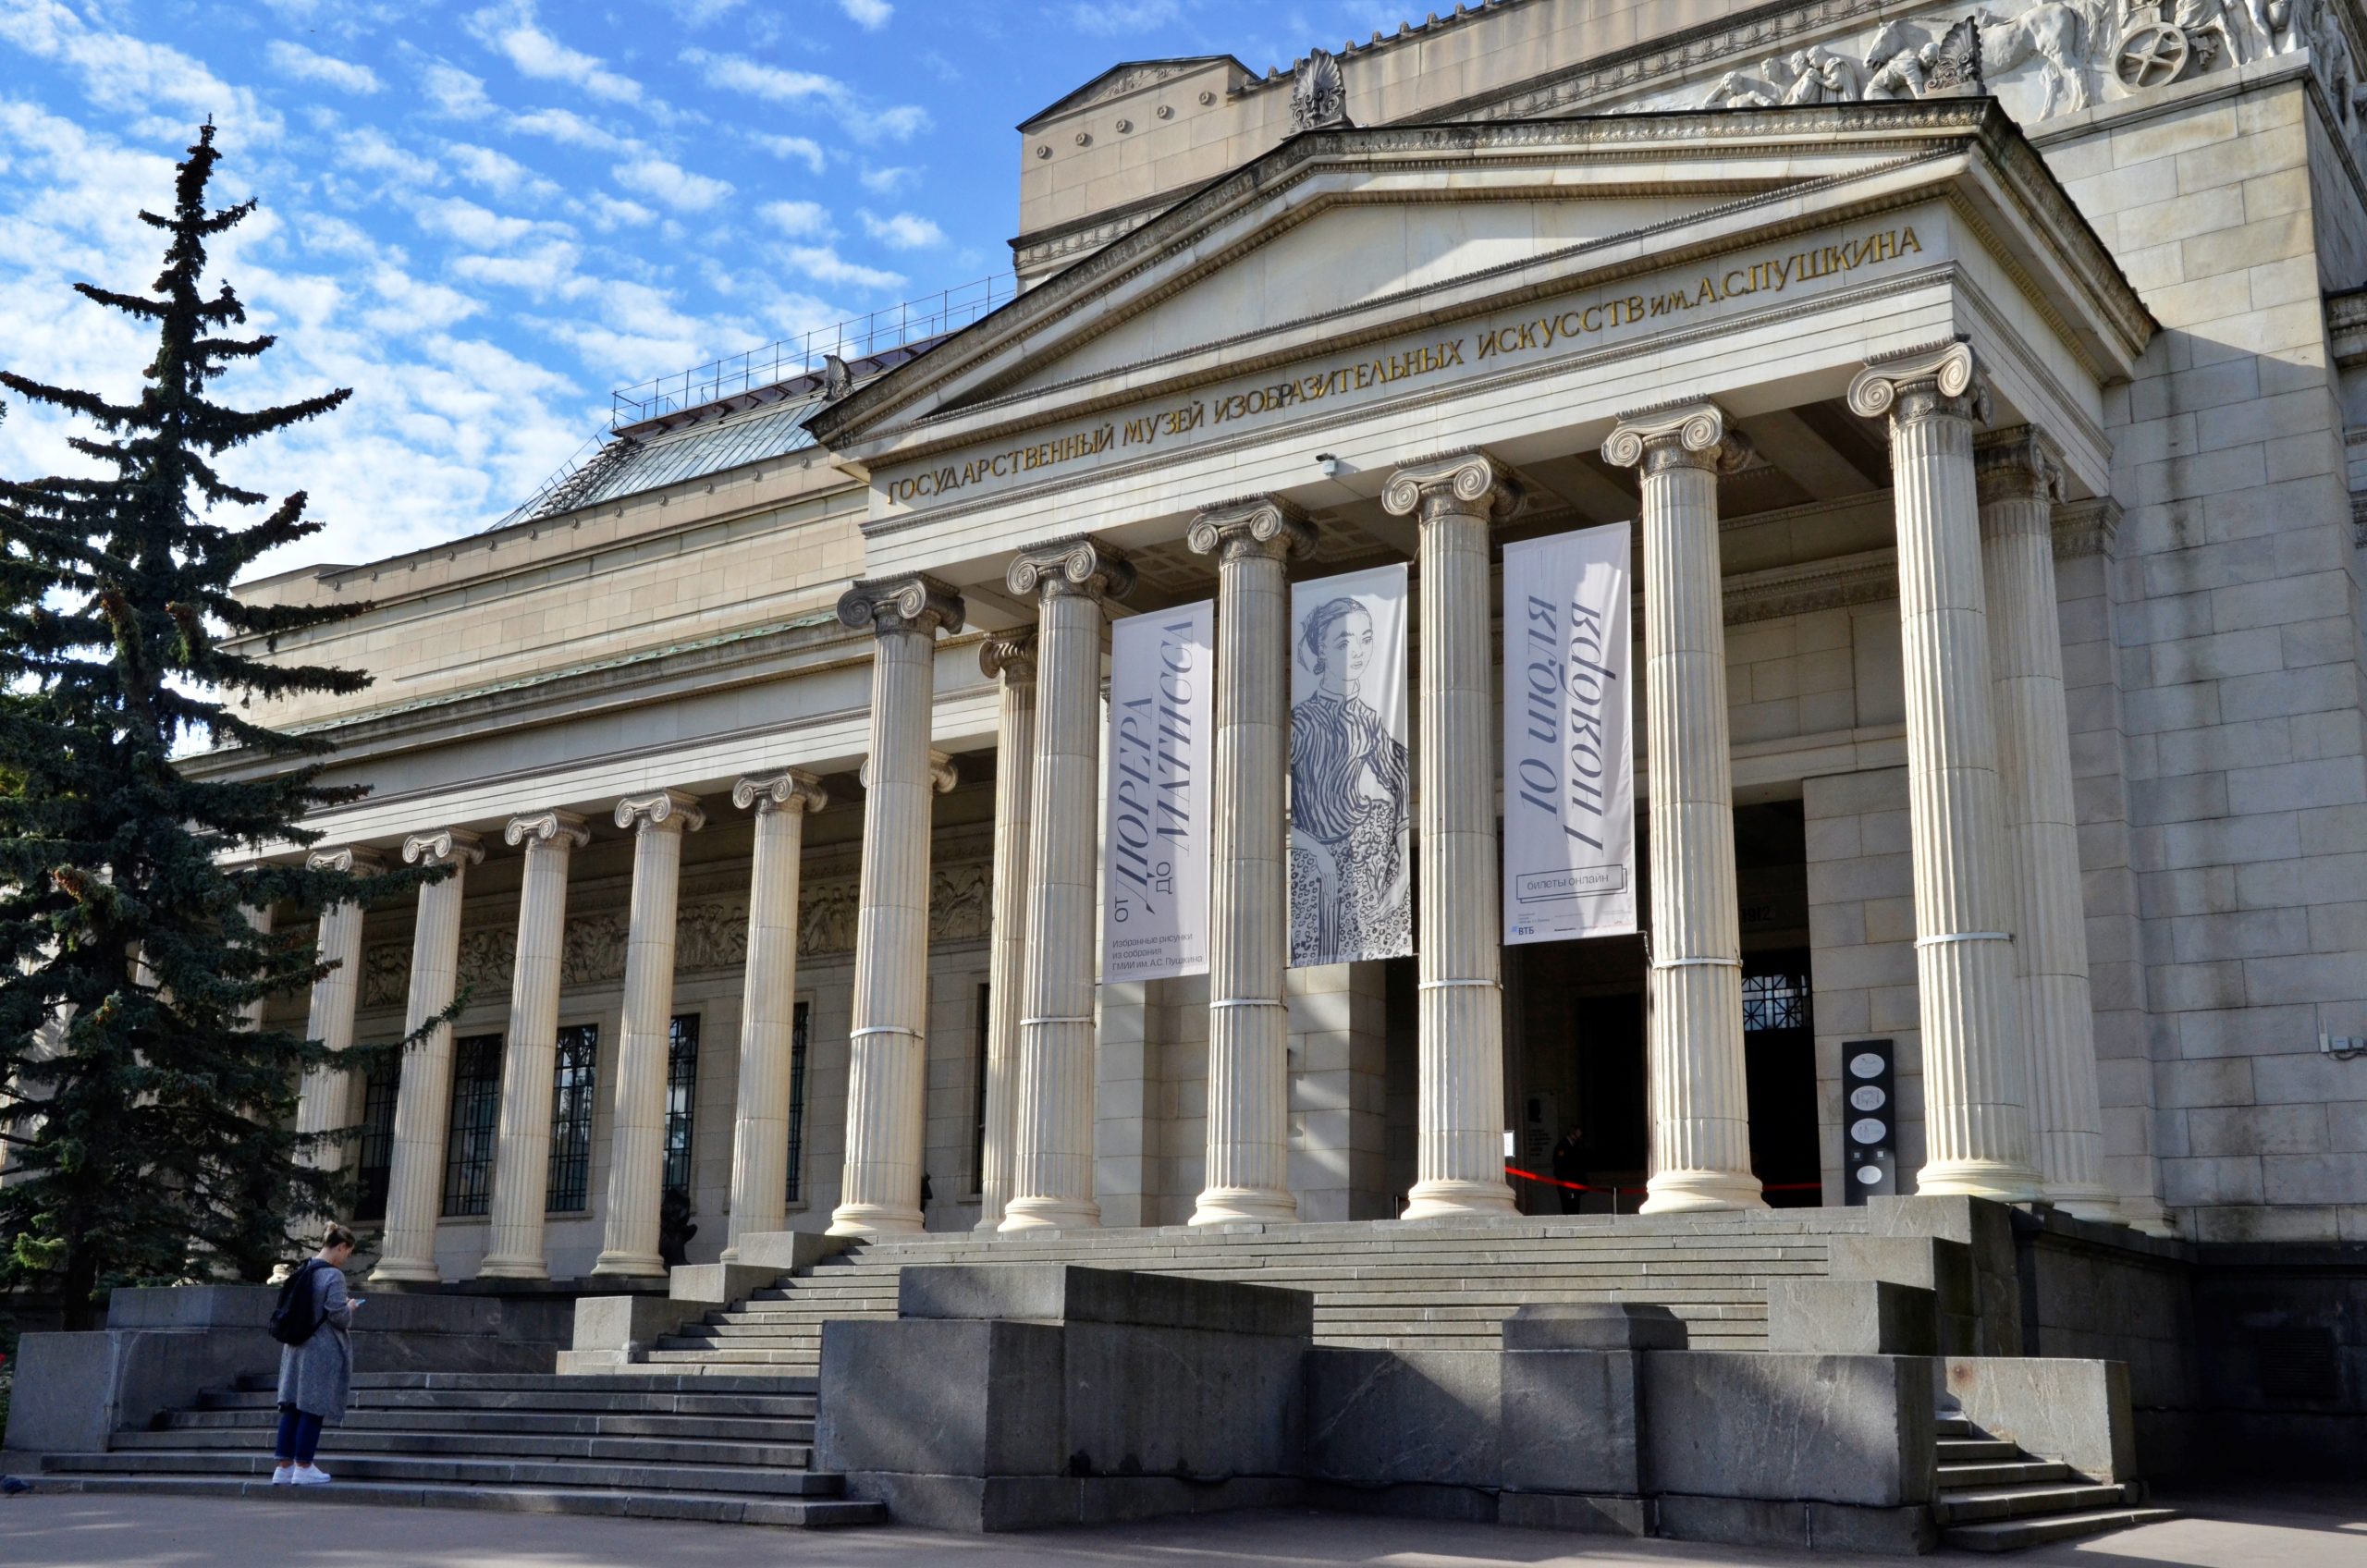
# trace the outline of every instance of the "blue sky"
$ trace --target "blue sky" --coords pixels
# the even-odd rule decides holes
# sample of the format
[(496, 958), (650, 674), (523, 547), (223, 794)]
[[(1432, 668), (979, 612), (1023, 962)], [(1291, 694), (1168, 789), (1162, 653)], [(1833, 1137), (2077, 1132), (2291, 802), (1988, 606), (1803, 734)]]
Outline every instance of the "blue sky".
[[(146, 356), (131, 325), (69, 292), (77, 278), (136, 289), (154, 276), (157, 239), (133, 214), (170, 202), (171, 164), (209, 113), (227, 155), (217, 197), (262, 196), (263, 211), (214, 250), (216, 265), (282, 346), (223, 385), (225, 397), (247, 406), (350, 385), (357, 394), (343, 410), (230, 463), (233, 477), (273, 493), (305, 487), (327, 533), (264, 569), (377, 557), (481, 529), (527, 496), (607, 419), (611, 389), (1008, 270), (1021, 147), (1013, 124), (1121, 59), (1232, 52), (1257, 70), (1403, 20), (1396, 6), (1358, 0), (633, 0), (629, 4), (405, 0), (0, 0), (0, 366), (120, 396)], [(64, 423), (13, 403), (0, 422), (0, 470), (18, 477), (72, 470)]]

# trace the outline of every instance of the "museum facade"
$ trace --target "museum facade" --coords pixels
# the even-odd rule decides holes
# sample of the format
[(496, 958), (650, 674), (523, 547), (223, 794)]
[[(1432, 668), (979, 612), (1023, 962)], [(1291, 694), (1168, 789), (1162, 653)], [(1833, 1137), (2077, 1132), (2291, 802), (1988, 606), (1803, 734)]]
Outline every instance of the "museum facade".
[[(2367, 562), (2352, 497), (2352, 430), (2367, 435), (2367, 199), (2348, 3), (2190, 15), (2044, 0), (1977, 28), (1849, 0), (1695, 7), (1673, 29), (1642, 6), (1498, 0), (1259, 77), (1227, 56), (1122, 65), (1021, 126), (1018, 291), (962, 326), (764, 378), (730, 363), (624, 395), (613, 440), (502, 526), (427, 550), (250, 584), (256, 602), (372, 602), (278, 653), (370, 671), (365, 693), (288, 698), (258, 716), (337, 742), (330, 780), (374, 787), (317, 820), (321, 854), (451, 867), (413, 900), (326, 917), (308, 1029), (335, 1047), (386, 1041), (463, 1001), (399, 1072), (308, 1079), (305, 1130), (345, 1127), (385, 1280), (649, 1275), (762, 1231), (1026, 1231), (1849, 1204), (1874, 1191), (1981, 1194), (2200, 1242), (2367, 1242)], [(1160, 886), (1197, 885), (1163, 974), (1116, 964), (1109, 924), (1135, 855), (1126, 746), (1160, 782)], [(1625, 779), (1625, 854), (1539, 869), (1516, 822), (1526, 794), (1616, 802)], [(1531, 566), (1576, 538), (1599, 546), (1617, 603), (1579, 610)], [(1126, 729), (1128, 623), (1204, 629), (1145, 655), (1157, 737)], [(1581, 886), (1627, 901), (1581, 930), (1542, 916)], [(1548, 741), (1536, 780), (1517, 752), (1529, 694)]]

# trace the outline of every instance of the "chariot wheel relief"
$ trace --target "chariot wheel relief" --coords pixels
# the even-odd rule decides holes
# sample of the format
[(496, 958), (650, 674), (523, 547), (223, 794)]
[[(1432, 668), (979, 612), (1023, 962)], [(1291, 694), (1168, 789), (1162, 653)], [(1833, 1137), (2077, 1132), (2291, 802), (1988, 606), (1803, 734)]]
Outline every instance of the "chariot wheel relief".
[(2116, 59), (2116, 75), (2123, 86), (2132, 91), (2157, 87), (2175, 80), (2185, 70), (2192, 55), (2192, 44), (2184, 30), (2167, 22), (2150, 22), (2138, 25), (2122, 38)]

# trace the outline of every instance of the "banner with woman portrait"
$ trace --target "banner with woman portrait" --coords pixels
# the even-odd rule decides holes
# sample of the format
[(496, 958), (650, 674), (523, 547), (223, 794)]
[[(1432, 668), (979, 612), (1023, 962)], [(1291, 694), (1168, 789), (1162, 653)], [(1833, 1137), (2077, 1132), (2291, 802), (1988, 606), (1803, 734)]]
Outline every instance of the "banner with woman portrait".
[(1404, 956), (1414, 951), (1410, 725), (1407, 682), (1407, 568), (1402, 564), (1294, 584), (1291, 615), (1292, 724), (1290, 778), (1290, 964), (1294, 967)]

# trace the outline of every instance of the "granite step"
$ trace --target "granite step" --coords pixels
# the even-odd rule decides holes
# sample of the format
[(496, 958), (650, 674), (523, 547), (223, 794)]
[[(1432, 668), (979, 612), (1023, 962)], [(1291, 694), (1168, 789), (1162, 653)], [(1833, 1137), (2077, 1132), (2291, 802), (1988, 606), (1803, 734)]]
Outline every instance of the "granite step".
[(2073, 1473), (2062, 1463), (2026, 1458), (1962, 1464), (1943, 1463), (1938, 1466), (1936, 1486), (1942, 1491), (2063, 1480)]
[(708, 1491), (695, 1495), (609, 1488), (420, 1484), (339, 1477), (330, 1486), (301, 1488), (271, 1486), (267, 1476), (129, 1476), (48, 1474), (33, 1478), (36, 1490), (216, 1497), (249, 1497), (301, 1501), (316, 1505), (429, 1506), (503, 1512), (683, 1520), (814, 1528), (887, 1523), (887, 1510), (878, 1502), (827, 1497), (795, 1498)]
[[(546, 1435), (481, 1429), (394, 1430), (346, 1424), (335, 1428), (331, 1443), (337, 1453), (426, 1457), (481, 1456), (569, 1460), (624, 1465), (739, 1465), (800, 1470), (811, 1468), (810, 1445), (779, 1441), (737, 1441), (715, 1439)], [(115, 1433), (109, 1443), (112, 1451), (215, 1452), (259, 1452), (270, 1449), (276, 1424), (270, 1426)]]
[[(322, 1456), (332, 1474), (352, 1481), (603, 1489), (673, 1493), (724, 1492), (753, 1496), (831, 1497), (843, 1490), (842, 1476), (808, 1470), (693, 1464), (629, 1464), (548, 1460), (345, 1452), (333, 1449)], [(42, 1462), (45, 1472), (128, 1476), (187, 1475), (269, 1478), (274, 1464), (269, 1452), (257, 1451), (125, 1449), (104, 1453), (46, 1455)]]
[[(355, 1392), (349, 1406), (355, 1410), (474, 1411), (524, 1411), (596, 1415), (640, 1414), (737, 1417), (810, 1417), (814, 1410), (811, 1394), (791, 1395), (635, 1393), (601, 1391), (533, 1393), (461, 1390), (388, 1390)], [(205, 1410), (276, 1409), (271, 1393), (222, 1390), (201, 1394), (197, 1408)], [(811, 1384), (815, 1379), (810, 1373), (796, 1380)]]
[(1943, 1491), (1934, 1498), (1934, 1521), (1944, 1526), (2106, 1509), (2133, 1502), (2136, 1487), (2074, 1479), (2067, 1482)]
[(2180, 1513), (2175, 1509), (2125, 1505), (2040, 1517), (2010, 1519), (1946, 1527), (1941, 1533), (1942, 1545), (1959, 1550), (1995, 1552), (2009, 1551), (2178, 1518)]
[(2015, 1459), (2022, 1452), (2012, 1441), (1984, 1437), (1943, 1435), (1938, 1443), (1938, 1455), (1943, 1465)]
[[(810, 1418), (726, 1418), (708, 1416), (606, 1415), (575, 1413), (471, 1411), (465, 1422), (468, 1431), (555, 1437), (681, 1438), (735, 1441), (811, 1443), (815, 1422)], [(164, 1413), (160, 1431), (232, 1430), (248, 1433), (274, 1431), (278, 1418), (276, 1407), (230, 1410), (181, 1410)], [(385, 1411), (353, 1405), (337, 1429), (339, 1433), (370, 1431), (430, 1433), (453, 1430), (454, 1417), (442, 1411)]]

